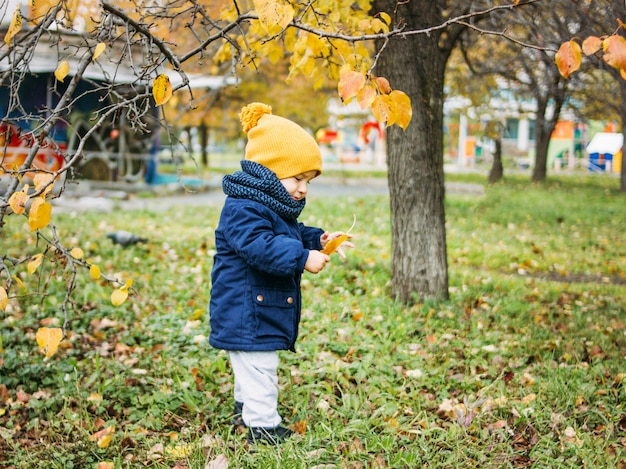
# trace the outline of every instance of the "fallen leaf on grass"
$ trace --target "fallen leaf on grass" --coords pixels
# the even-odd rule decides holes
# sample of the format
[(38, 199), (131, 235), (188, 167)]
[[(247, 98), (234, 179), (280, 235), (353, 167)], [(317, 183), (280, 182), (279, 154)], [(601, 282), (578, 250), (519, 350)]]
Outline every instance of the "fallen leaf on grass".
[(227, 457), (223, 454), (219, 454), (216, 458), (205, 465), (205, 469), (228, 469), (229, 462)]
[(91, 439), (96, 441), (98, 447), (102, 449), (108, 448), (111, 442), (112, 436), (115, 432), (115, 426), (109, 426), (97, 432), (92, 435)]
[(55, 354), (63, 337), (62, 329), (58, 328), (53, 328), (43, 327), (38, 329), (36, 335), (36, 339), (40, 352), (45, 354), (46, 357), (50, 357)]
[(294, 429), (297, 433), (302, 434), (306, 433), (307, 425), (307, 421), (305, 420), (301, 420), (294, 423)]

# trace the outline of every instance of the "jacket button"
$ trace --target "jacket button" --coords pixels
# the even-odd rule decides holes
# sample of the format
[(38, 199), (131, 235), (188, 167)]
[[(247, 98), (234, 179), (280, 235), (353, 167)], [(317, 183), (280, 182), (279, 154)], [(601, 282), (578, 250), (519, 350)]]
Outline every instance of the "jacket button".
[(288, 297), (287, 299), (287, 303), (290, 304), (292, 304), (294, 300), (293, 301), (293, 297)]
[(256, 301), (263, 302), (264, 300), (264, 299), (263, 295), (257, 295), (256, 299), (258, 300)]

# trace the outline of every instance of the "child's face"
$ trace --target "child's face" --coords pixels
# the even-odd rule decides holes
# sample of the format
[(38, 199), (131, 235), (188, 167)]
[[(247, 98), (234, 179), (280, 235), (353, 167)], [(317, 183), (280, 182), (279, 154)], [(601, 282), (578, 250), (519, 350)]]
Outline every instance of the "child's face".
[(308, 191), (308, 186), (309, 182), (317, 176), (317, 172), (313, 170), (280, 180), (284, 187), (294, 200), (301, 200), (305, 198)]

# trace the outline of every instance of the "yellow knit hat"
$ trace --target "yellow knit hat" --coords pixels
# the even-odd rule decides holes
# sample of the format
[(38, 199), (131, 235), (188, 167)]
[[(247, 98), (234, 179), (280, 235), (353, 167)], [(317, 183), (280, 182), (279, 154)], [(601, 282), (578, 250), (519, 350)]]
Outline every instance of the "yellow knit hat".
[(244, 131), (249, 136), (245, 151), (245, 159), (256, 162), (272, 170), (280, 180), (310, 171), (316, 171), (318, 176), (322, 171), (322, 159), (320, 150), (314, 138), (301, 127), (288, 119), (271, 114), (271, 106), (261, 103), (252, 103), (243, 107), (239, 115)]

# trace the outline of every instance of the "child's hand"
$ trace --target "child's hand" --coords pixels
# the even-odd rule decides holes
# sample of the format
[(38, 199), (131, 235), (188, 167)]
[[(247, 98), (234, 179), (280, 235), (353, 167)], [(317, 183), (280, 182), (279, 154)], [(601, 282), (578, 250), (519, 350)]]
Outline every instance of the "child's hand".
[[(325, 248), (329, 242), (340, 237), (345, 236), (348, 240), (354, 236), (352, 234), (341, 232), (334, 232), (332, 233), (326, 232), (320, 236), (320, 240), (322, 247)], [(353, 248), (354, 244), (348, 241), (345, 241), (335, 250), (342, 259), (347, 258), (342, 248), (346, 247)]]
[(305, 264), (305, 270), (315, 274), (320, 272), (331, 258), (328, 255), (316, 250), (310, 250), (308, 257)]

